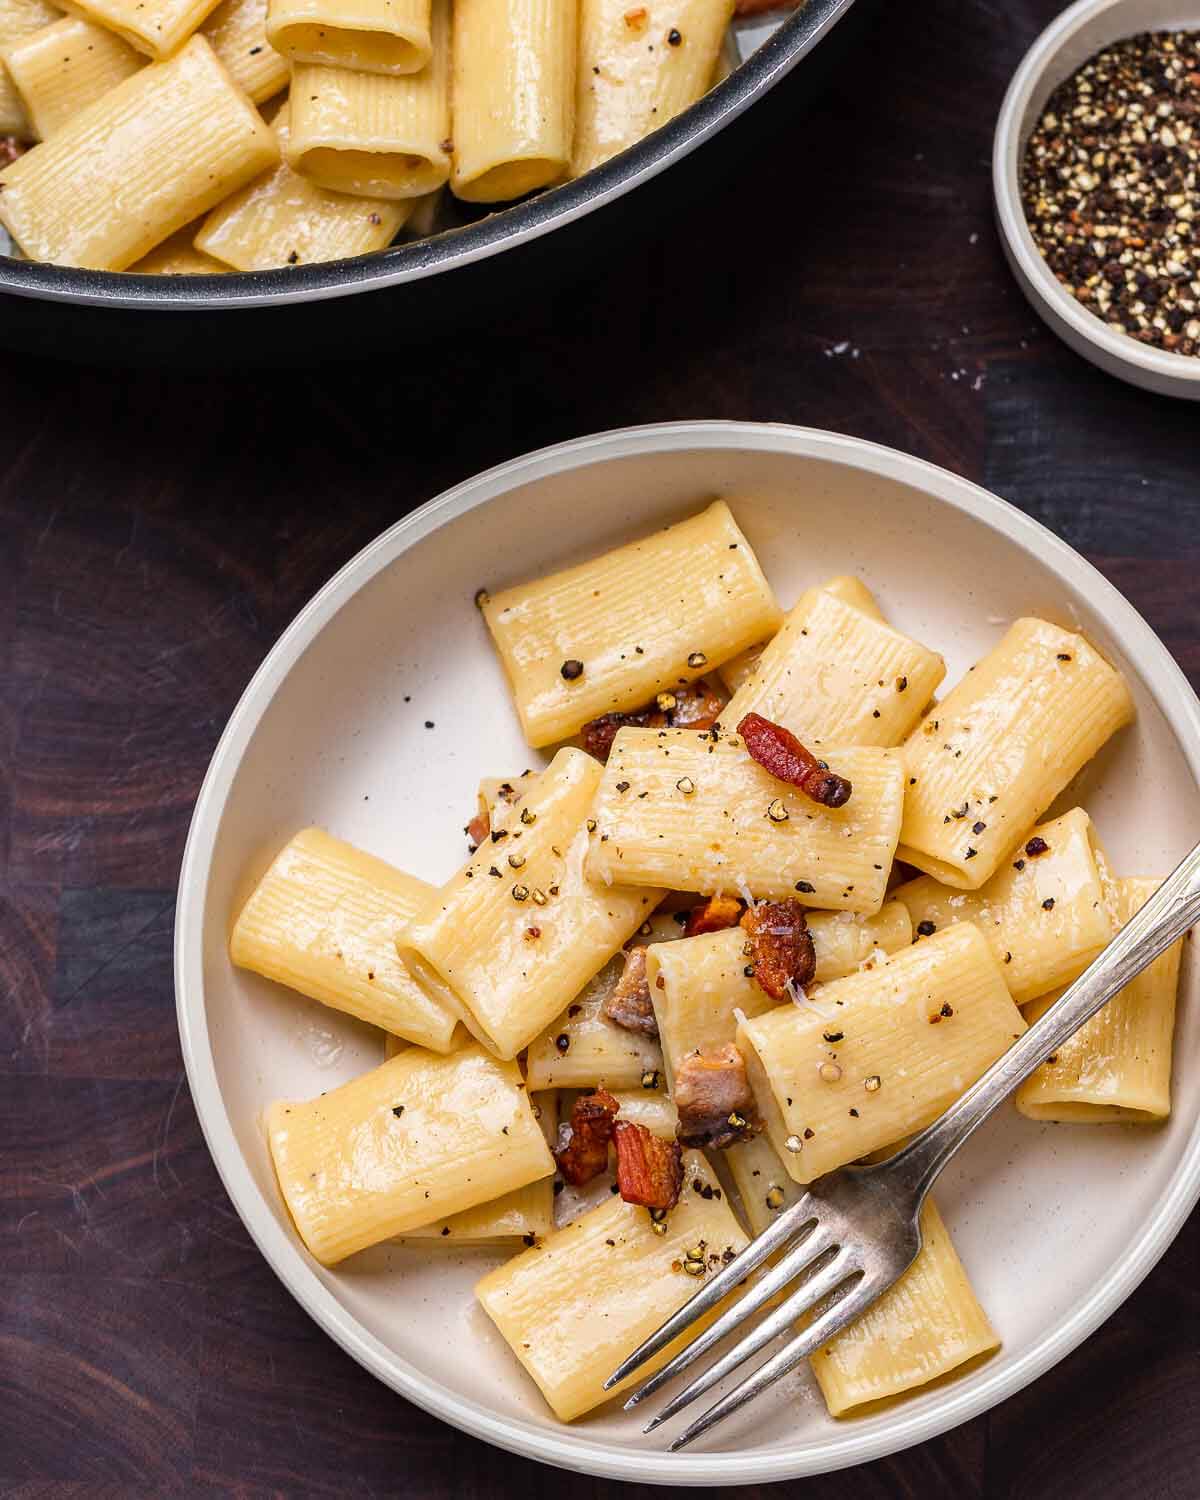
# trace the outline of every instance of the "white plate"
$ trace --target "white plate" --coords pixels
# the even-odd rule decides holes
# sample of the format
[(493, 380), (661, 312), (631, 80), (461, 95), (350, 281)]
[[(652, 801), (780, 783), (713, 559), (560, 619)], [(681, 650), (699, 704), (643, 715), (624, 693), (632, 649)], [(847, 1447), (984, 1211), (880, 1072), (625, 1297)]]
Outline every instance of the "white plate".
[(1042, 32), (1020, 63), (1002, 104), (993, 143), (993, 189), (1004, 251), (1016, 278), (1039, 316), (1077, 353), (1105, 371), (1141, 388), (1186, 399), (1200, 400), (1200, 359), (1146, 346), (1105, 323), (1070, 294), (1046, 264), (1030, 232), (1021, 203), (1019, 179), (1025, 145), (1053, 90), (1096, 53), (1117, 40), (1154, 30), (1195, 30), (1200, 28), (1200, 0), (1077, 0)]
[(706, 1449), (670, 1457), (629, 1418), (609, 1408), (568, 1428), (555, 1422), (470, 1295), (493, 1253), (379, 1247), (330, 1272), (315, 1264), (295, 1239), (277, 1195), (258, 1119), (276, 1095), (312, 1096), (378, 1063), (379, 1035), (231, 966), (225, 948), (232, 914), (273, 853), (298, 827), (315, 822), (431, 880), (447, 877), (465, 855), (462, 833), (480, 773), (517, 772), (537, 759), (523, 744), (500, 670), (472, 601), (475, 590), (528, 578), (692, 512), (710, 495), (727, 496), (784, 603), (834, 571), (861, 571), (896, 624), (946, 653), (952, 682), (1020, 613), (1035, 612), (1084, 629), (1128, 674), (1141, 713), (1076, 787), (1124, 873), (1165, 873), (1200, 834), (1200, 707), (1173, 659), (1130, 605), (1073, 550), (1011, 507), (948, 473), (890, 450), (833, 434), (764, 425), (688, 423), (603, 434), (533, 454), (467, 482), (398, 523), (343, 569), (300, 614), (249, 686), (218, 747), (196, 809), (180, 882), (176, 960), (179, 1025), (192, 1093), (212, 1153), (237, 1210), (277, 1274), (322, 1327), (367, 1368), (419, 1406), (489, 1442), (557, 1465), (621, 1479), (697, 1485), (742, 1484), (806, 1475), (872, 1459), (940, 1433), (1010, 1395), (1072, 1349), (1129, 1294), (1167, 1246), (1200, 1192), (1198, 974), (1188, 955), (1176, 1058), (1176, 1112), (1164, 1129), (1050, 1127), (1022, 1120), (1008, 1108), (973, 1139), (936, 1191), (976, 1290), (1005, 1342), (1002, 1353), (964, 1377), (857, 1421), (834, 1423), (805, 1375), (721, 1427)]

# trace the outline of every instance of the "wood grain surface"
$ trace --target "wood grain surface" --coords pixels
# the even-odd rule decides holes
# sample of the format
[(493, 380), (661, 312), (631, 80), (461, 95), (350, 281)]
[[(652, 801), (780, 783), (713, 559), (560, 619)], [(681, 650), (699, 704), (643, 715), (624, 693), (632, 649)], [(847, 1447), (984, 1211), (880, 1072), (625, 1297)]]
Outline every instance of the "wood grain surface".
[[(1021, 53), (1058, 7), (1054, 0), (889, 6), (826, 100), (685, 219), (660, 225), (595, 283), (548, 302), (531, 320), (502, 308), (489, 330), (384, 362), (243, 378), (176, 378), (6, 360), (0, 379), (0, 1494), (20, 1498), (144, 1495), (526, 1497), (611, 1494), (622, 1487), (563, 1475), (491, 1450), (407, 1406), (340, 1352), (291, 1300), (257, 1254), (219, 1185), (188, 1095), (175, 1034), (171, 963), (174, 888), (192, 804), (223, 723), (263, 655), (310, 593), (381, 529), (449, 484), (529, 448), (609, 426), (686, 417), (752, 418), (829, 427), (903, 448), (985, 483), (1077, 545), (1130, 597), (1200, 684), (1198, 409), (1121, 387), (1077, 359), (1036, 322), (1003, 264), (989, 209), (989, 140), (1003, 89)], [(1146, 1282), (1091, 1340), (1023, 1394), (945, 1437), (880, 1463), (774, 1491), (811, 1500), (954, 1496), (958, 1500), (1182, 1500), (1200, 1493), (1200, 1225), (1195, 1216)]]

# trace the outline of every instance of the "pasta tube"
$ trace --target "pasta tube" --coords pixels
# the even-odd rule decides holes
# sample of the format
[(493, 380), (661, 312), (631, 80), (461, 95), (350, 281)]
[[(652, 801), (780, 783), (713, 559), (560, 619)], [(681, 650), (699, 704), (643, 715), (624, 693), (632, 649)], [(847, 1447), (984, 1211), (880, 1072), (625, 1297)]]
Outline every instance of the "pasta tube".
[(140, 52), (157, 61), (163, 61), (173, 56), (192, 35), (215, 7), (217, 0), (63, 0), (63, 8), (115, 33)]
[(922, 1249), (909, 1269), (878, 1301), (813, 1356), (810, 1364), (832, 1416), (841, 1417), (854, 1408), (920, 1387), (999, 1347), (999, 1341), (976, 1297), (932, 1198), (927, 1198), (921, 1213)]
[(220, 274), (229, 271), (227, 266), (194, 248), (193, 241), (200, 225), (194, 223), (185, 227), (128, 268), (129, 274), (162, 275)]
[(552, 1173), (554, 1164), (515, 1063), (499, 1062), (475, 1045), (443, 1057), (414, 1046), (365, 1075), (307, 1103), (278, 1101), (267, 1112), (268, 1139), (283, 1198), (306, 1246), (323, 1265), (332, 1265), (360, 1250), (429, 1222), (492, 1200)]
[(42, 262), (110, 270), (125, 270), (174, 233), (277, 160), (275, 137), (200, 36), (195, 36), (170, 61), (141, 69), (70, 119), (59, 131), (0, 173), (0, 220), (28, 257)]
[(980, 931), (964, 922), (904, 950), (867, 971), (824, 986), (817, 1002), (808, 1006), (783, 1005), (739, 1024), (737, 1038), (772, 1143), (794, 1180), (804, 1183), (924, 1127), (946, 1109), (1027, 1027), (1004, 985), (1002, 973)]
[(754, 712), (785, 726), (812, 748), (833, 744), (897, 745), (907, 737), (946, 672), (942, 657), (825, 589), (816, 587), (804, 593), (722, 714), (721, 722), (732, 731), (746, 713)]
[(778, 605), (753, 553), (724, 501), (717, 501), (697, 516), (568, 570), (482, 599), (481, 606), (509, 681), (526, 738), (536, 747), (576, 734), (589, 720), (610, 711), (641, 708), (659, 693), (696, 678), (772, 632), (781, 618)]
[(293, 63), (310, 63), (381, 75), (411, 75), (426, 69), (431, 57), (431, 0), (269, 0), (266, 33), (271, 46)]
[(450, 1048), (457, 1017), (422, 987), (396, 953), (397, 933), (436, 893), (438, 889), (334, 838), (313, 827), (298, 834), (282, 850), (243, 907), (232, 932), (230, 951), (233, 962), (383, 1029), (441, 1052)]
[[(379, 250), (388, 245), (407, 218), (412, 200), (397, 202), (367, 199), (328, 191), (297, 175), (283, 158), (278, 165), (217, 206), (207, 218), (195, 241), (197, 249), (236, 269), (247, 271), (340, 259)], [(286, 155), (288, 135), (288, 108), (285, 104), (272, 123), (281, 151)]]
[(266, 40), (267, 0), (222, 0), (204, 22), (201, 31), (234, 80), (256, 104), (272, 98), (287, 86), (290, 74), (287, 62)]
[(814, 907), (876, 914), (880, 909), (899, 830), (903, 799), (903, 767), (898, 753), (871, 747), (827, 751), (831, 765), (854, 784), (851, 799), (840, 809), (820, 806), (752, 761), (739, 738), (686, 730), (626, 728), (617, 733), (592, 812), (595, 827), (586, 868), (593, 880), (655, 885), (710, 894), (747, 887), (757, 899), (793, 896)]
[(453, 48), (453, 165), (450, 187), (457, 197), (471, 202), (495, 202), (515, 199), (563, 176), (569, 159), (574, 128), (577, 15), (575, 0), (456, 0)]
[(476, 1287), (477, 1299), (560, 1420), (570, 1421), (641, 1380), (681, 1349), (689, 1335), (682, 1336), (610, 1393), (602, 1385), (618, 1364), (692, 1296), (704, 1278), (683, 1272), (688, 1251), (704, 1245), (704, 1274), (742, 1250), (747, 1242), (701, 1153), (684, 1154), (685, 1181), (678, 1205), (665, 1216), (665, 1234), (658, 1234), (646, 1210), (612, 1198), (548, 1237), (538, 1248), (524, 1252), (484, 1277)]
[(429, 64), (420, 73), (393, 77), (301, 63), (294, 66), (287, 159), (293, 170), (326, 189), (371, 198), (404, 200), (410, 206), (445, 183), (449, 173), (449, 0), (434, 0), (432, 15), (433, 52)]
[[(546, 1176), (490, 1201), (409, 1231), (399, 1238), (405, 1241), (428, 1241), (446, 1246), (507, 1247), (522, 1241), (529, 1245), (545, 1237), (553, 1229), (554, 1211), (553, 1177)], [(548, 1148), (553, 1150), (557, 1133), (557, 1095), (553, 1091), (530, 1096), (530, 1103)]]
[(1014, 853), (978, 891), (966, 892), (942, 885), (929, 875), (895, 888), (892, 895), (906, 907), (919, 938), (959, 922), (971, 920), (981, 929), (999, 963), (1015, 1003), (1022, 1004), (1079, 976), (1113, 936), (1112, 920), (1096, 861), (1093, 826), (1087, 813), (1078, 808), (1033, 830)]
[(709, 88), (734, 7), (733, 0), (650, 0), (644, 5), (632, 6), (625, 0), (581, 0), (576, 130), (569, 175), (577, 177), (644, 138), (701, 97)]
[(618, 954), (586, 986), (550, 1025), (529, 1044), (526, 1062), (527, 1081), (530, 1089), (603, 1087), (611, 1091), (639, 1088), (646, 1079), (648, 1087), (657, 1087), (664, 1064), (659, 1043), (646, 1035), (614, 1025), (603, 1013), (603, 1002), (616, 986), (624, 967), (624, 954)]
[(22, 141), (35, 139), (34, 130), (4, 60), (4, 53), (11, 46), (56, 22), (61, 14), (59, 7), (44, 0), (0, 0), (0, 136), (13, 136)]
[(798, 1201), (805, 1191), (786, 1171), (769, 1138), (763, 1133), (729, 1146), (723, 1154), (753, 1236), (758, 1236), (786, 1209)]
[(501, 842), (488, 841), (443, 888), (423, 919), (418, 919), (401, 935), (402, 954), (424, 982), (498, 1055), (510, 1058), (536, 1038), (636, 931), (661, 898), (662, 891), (597, 885), (584, 878), (583, 866), (589, 835), (584, 822), (603, 769), (579, 749), (561, 749), (523, 803), (521, 817)]
[[(1032, 1119), (1085, 1124), (1115, 1122), (1152, 1123), (1169, 1117), (1171, 1106), (1171, 1077), (1176, 998), (1182, 949), (1182, 938), (1151, 964), (1072, 1037), (1015, 1092), (1017, 1110)], [(1161, 884), (1157, 879), (1131, 878), (1118, 881), (1115, 900), (1118, 926), (1128, 921)], [(1027, 1013), (1031, 1021), (1038, 1019), (1061, 994), (1057, 991), (1031, 1004)]]
[(1135, 708), (1123, 678), (1082, 637), (1038, 619), (1018, 619), (998, 645), (970, 671), (911, 735), (903, 748), (907, 774), (904, 822), (897, 857), (959, 889), (977, 890), (997, 870), (1019, 838), (1115, 731), (1132, 720)]
[(3, 59), (22, 100), (37, 139), (46, 140), (79, 111), (139, 69), (145, 61), (122, 37), (78, 17), (65, 17), (3, 49)]

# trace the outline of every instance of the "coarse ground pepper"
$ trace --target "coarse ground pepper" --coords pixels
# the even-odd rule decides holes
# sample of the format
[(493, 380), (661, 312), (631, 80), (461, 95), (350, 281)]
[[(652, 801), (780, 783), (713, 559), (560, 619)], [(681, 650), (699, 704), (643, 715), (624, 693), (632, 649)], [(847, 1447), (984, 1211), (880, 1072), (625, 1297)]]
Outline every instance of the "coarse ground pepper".
[(1200, 49), (1200, 32), (1156, 32), (1137, 35), (1100, 51), (1055, 90), (1028, 141), (1021, 172), (1022, 203), (1034, 239), (1052, 272), (1087, 309), (1140, 342), (1184, 355), (1200, 355)]

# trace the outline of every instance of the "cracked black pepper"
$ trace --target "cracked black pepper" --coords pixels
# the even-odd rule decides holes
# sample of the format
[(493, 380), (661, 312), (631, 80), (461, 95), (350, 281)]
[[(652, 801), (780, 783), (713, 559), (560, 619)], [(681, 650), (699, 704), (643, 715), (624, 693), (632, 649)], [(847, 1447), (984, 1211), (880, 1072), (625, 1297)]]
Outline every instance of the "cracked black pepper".
[(1115, 328), (1148, 345), (1184, 355), (1200, 356), (1200, 243), (1196, 237), (1200, 211), (1200, 32), (1149, 32), (1118, 42), (1098, 53), (1056, 89), (1027, 144), (1021, 175), (1022, 202), (1033, 238), (1051, 270), (1081, 304)]

